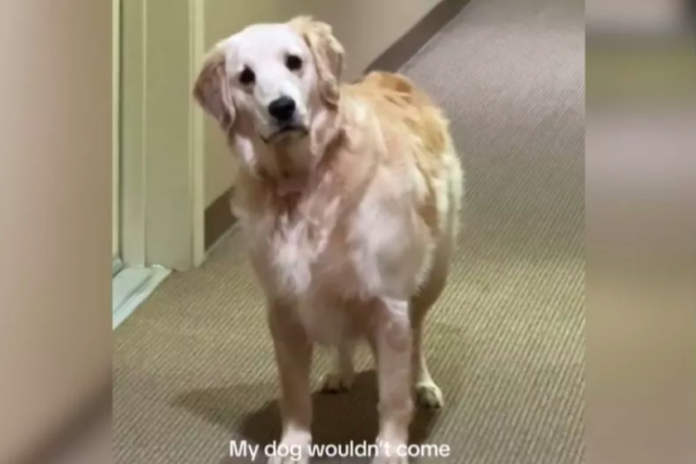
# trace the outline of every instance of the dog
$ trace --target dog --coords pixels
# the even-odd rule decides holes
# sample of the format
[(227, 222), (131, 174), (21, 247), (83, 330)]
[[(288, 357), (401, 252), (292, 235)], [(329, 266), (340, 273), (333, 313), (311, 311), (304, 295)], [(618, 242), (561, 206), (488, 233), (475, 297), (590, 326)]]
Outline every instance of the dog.
[[(202, 109), (217, 121), (241, 167), (231, 204), (248, 244), (251, 263), (265, 296), (268, 322), (279, 373), (282, 432), (279, 444), (308, 450), (311, 444), (310, 364), (315, 343), (335, 347), (335, 367), (324, 379), (325, 391), (347, 390), (353, 383), (353, 349), (356, 341), (367, 339), (375, 355), (379, 395), (379, 428), (375, 463), (408, 463), (405, 450), (415, 403), (432, 409), (443, 406), (443, 395), (429, 373), (423, 349), (424, 318), (444, 289), (458, 232), (464, 174), (443, 112), (404, 75), (374, 71), (352, 84), (341, 83), (345, 51), (328, 24), (303, 15), (284, 23), (252, 25), (217, 43), (207, 55), (194, 84), (193, 96)], [(271, 456), (271, 464), (297, 462), (281, 456)], [(309, 462), (307, 451), (300, 462)]]

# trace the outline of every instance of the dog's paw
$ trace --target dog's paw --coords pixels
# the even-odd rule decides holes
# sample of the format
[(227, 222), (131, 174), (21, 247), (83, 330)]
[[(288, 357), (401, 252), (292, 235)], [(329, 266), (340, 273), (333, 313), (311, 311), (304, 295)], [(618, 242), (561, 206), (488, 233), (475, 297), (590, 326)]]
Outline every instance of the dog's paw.
[(423, 383), (416, 386), (416, 404), (420, 407), (433, 410), (442, 408), (444, 405), (444, 400), (442, 391), (436, 384), (432, 382)]
[(406, 454), (401, 447), (400, 452), (396, 452), (395, 449), (390, 452), (387, 452), (383, 450), (378, 455), (374, 457), (371, 464), (409, 464), (409, 459)]
[(380, 434), (376, 441), (376, 453), (372, 460), (371, 464), (409, 464), (410, 460), (408, 456), (408, 447), (407, 442), (400, 440), (383, 440)]
[(310, 456), (311, 434), (307, 432), (289, 431), (282, 438), (279, 445), (275, 451), (277, 454), (270, 455), (267, 464), (309, 464), (310, 460)]
[(321, 392), (326, 393), (335, 393), (346, 392), (352, 389), (355, 379), (354, 373), (346, 373), (332, 372), (327, 374), (326, 374), (322, 382), (321, 388)]
[(267, 464), (309, 464), (309, 458), (305, 456), (298, 457), (288, 456), (271, 456), (267, 462)]

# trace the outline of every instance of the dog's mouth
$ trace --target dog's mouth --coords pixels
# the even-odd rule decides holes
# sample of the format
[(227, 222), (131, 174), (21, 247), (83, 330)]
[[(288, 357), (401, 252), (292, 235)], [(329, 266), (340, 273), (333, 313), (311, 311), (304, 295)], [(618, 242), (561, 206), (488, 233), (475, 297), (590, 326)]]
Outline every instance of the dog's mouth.
[(262, 137), (265, 143), (270, 144), (281, 140), (285, 138), (293, 135), (304, 136), (308, 134), (308, 130), (306, 126), (302, 125), (294, 124), (288, 124), (283, 126), (271, 134), (267, 137)]

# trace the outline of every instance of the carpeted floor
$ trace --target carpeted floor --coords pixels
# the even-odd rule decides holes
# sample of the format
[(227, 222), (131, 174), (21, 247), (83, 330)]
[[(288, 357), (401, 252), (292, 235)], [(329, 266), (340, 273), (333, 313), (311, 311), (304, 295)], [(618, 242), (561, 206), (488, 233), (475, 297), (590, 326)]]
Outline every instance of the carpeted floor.
[[(413, 442), (451, 446), (450, 457), (420, 461), (484, 464), (573, 464), (583, 462), (584, 315), (584, 4), (583, 0), (474, 0), (403, 69), (444, 105), (452, 120), (452, 128), (467, 169), (467, 202), (464, 228), (451, 284), (430, 319), (427, 347), (432, 373), (446, 394), (446, 409), (434, 416), (419, 414), (413, 426)], [(116, 332), (114, 371), (114, 451), (117, 464), (240, 463), (251, 460), (229, 457), (230, 439), (265, 445), (279, 436), (273, 356), (262, 311), (262, 301), (244, 257), (244, 244), (235, 235), (227, 240), (203, 268), (169, 278), (144, 306)], [(365, 369), (354, 392), (340, 396), (315, 395), (315, 440), (321, 444), (372, 441), (376, 433), (375, 380), (363, 351), (361, 366)], [(321, 375), (326, 358), (320, 352), (314, 377)], [(330, 458), (316, 462), (341, 462)]]

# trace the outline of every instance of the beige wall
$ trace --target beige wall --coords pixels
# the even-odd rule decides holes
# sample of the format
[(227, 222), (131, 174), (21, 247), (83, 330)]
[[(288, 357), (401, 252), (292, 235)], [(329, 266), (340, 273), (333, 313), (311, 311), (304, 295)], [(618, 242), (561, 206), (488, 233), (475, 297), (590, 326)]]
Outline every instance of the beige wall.
[[(345, 78), (349, 80), (357, 76), (375, 59), (442, 0), (292, 0), (257, 0), (246, 2), (232, 2), (228, 0), (205, 0), (204, 22), (206, 47), (210, 47), (218, 40), (231, 34), (250, 23), (284, 21), (297, 14), (310, 14), (333, 25), (335, 33), (346, 49), (347, 66)], [(208, 205), (226, 191), (233, 182), (236, 167), (233, 158), (226, 149), (224, 142), (214, 125), (206, 121), (205, 162), (206, 200)]]
[(78, 409), (100, 385), (106, 386), (111, 372), (111, 271), (110, 260), (112, 112), (111, 87), (112, 4), (108, 1), (79, 0), (0, 2), (0, 103), (0, 231), (0, 389), (0, 463), (16, 462), (17, 456), (66, 425), (61, 422)]

